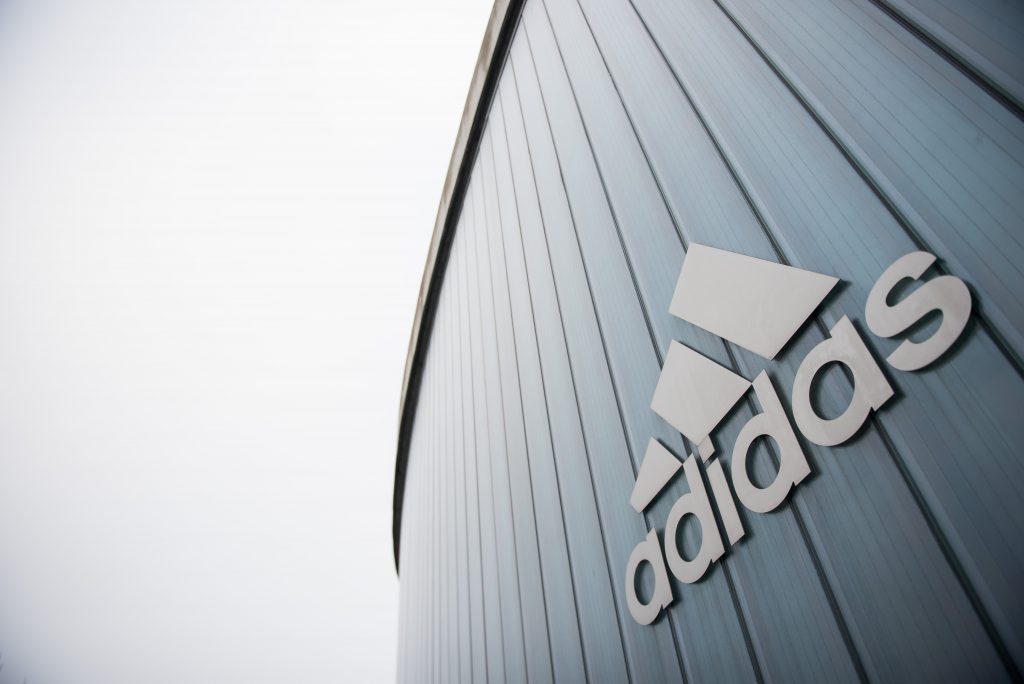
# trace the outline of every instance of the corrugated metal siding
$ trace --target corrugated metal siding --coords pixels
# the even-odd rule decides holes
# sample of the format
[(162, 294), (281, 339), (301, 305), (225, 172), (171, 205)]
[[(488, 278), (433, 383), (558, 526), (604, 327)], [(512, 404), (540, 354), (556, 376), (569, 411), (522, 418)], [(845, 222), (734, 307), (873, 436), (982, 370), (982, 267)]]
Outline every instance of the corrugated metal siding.
[[(1024, 126), (1020, 117), (1024, 12), (1007, 2), (749, 0), (529, 0), (523, 11), (489, 114), (454, 236), (427, 351), (409, 452), (402, 518), (400, 678), (411, 681), (857, 681), (997, 681), (1014, 679), (1024, 668), (1024, 420), (1024, 270)], [(949, 358), (923, 371), (891, 378), (899, 393), (852, 442), (828, 449), (805, 444), (814, 473), (777, 512), (743, 516), (748, 535), (695, 585), (673, 585), (676, 601), (652, 627), (635, 624), (625, 604), (624, 575), (629, 554), (650, 528), (662, 529), (671, 505), (688, 487), (679, 477), (642, 517), (628, 507), (629, 496), (647, 440), (654, 436), (682, 457), (693, 448), (648, 408), (665, 352), (674, 338), (752, 379), (766, 365), (762, 359), (667, 314), (686, 248), (692, 241), (841, 277), (844, 284), (769, 370), (778, 390), (787, 397), (799, 361), (843, 314), (860, 321), (869, 288), (888, 265), (911, 250), (927, 249), (973, 288), (975, 321)], [(725, 463), (740, 427), (759, 409), (750, 399), (714, 433)], [(825, 415), (840, 413), (852, 390), (836, 373), (824, 382), (819, 403)], [(766, 448), (755, 460), (755, 476), (771, 479), (775, 454)], [(883, 357), (898, 343), (864, 334)]]

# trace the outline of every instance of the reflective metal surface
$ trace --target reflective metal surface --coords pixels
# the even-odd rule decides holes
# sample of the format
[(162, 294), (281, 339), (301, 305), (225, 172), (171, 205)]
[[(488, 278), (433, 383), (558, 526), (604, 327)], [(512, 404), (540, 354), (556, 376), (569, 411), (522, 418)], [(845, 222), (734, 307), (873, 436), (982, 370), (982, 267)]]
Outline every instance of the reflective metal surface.
[[(519, 19), (500, 29), (492, 26), (488, 46), (505, 36), (511, 49), (494, 53), (455, 167), (463, 180), (446, 185), (443, 224), (425, 287), (403, 413), (396, 480), (396, 551), (401, 555), (400, 679), (403, 681), (1018, 681), (1024, 672), (1024, 110), (1016, 103), (1012, 67), (1024, 54), (1022, 15), (1013, 3), (938, 0), (528, 0)], [(762, 313), (731, 323), (755, 332), (705, 329), (719, 312), (690, 313), (693, 323), (668, 313), (685, 265), (703, 246), (844, 281), (783, 326), (772, 318), (791, 295), (763, 299)], [(694, 420), (686, 436), (649, 408), (675, 341), (742, 381), (718, 410)], [(752, 420), (764, 428), (771, 412), (746, 380), (766, 370), (813, 473), (783, 495), (778, 457), (783, 454), (769, 437), (774, 458), (733, 449)], [(945, 310), (878, 327), (875, 281), (909, 253), (935, 255), (929, 271), (877, 284), (879, 301), (894, 308), (919, 296)], [(693, 454), (639, 513), (629, 503), (652, 437), (673, 455)], [(656, 563), (635, 565), (637, 582), (624, 581), (631, 558), (641, 542), (643, 556), (656, 560), (655, 539), (696, 582), (681, 583), (663, 563), (674, 601), (662, 608)], [(754, 283), (741, 267), (738, 278), (706, 273), (697, 280), (717, 283), (708, 294), (684, 287), (678, 296), (735, 299), (737, 310), (762, 294), (727, 291), (730, 282)], [(707, 513), (694, 489), (701, 479), (712, 514), (699, 535), (695, 517), (676, 510), (675, 538), (664, 532), (674, 505)], [(766, 486), (774, 498), (758, 502), (733, 473), (742, 455), (750, 483)], [(928, 287), (946, 275), (965, 282), (972, 300)], [(633, 619), (630, 594), (660, 610), (648, 625)], [(948, 322), (968, 321), (958, 334), (930, 338)], [(847, 365), (852, 381), (826, 368), (835, 357)], [(782, 495), (786, 500), (768, 513), (756, 513)]]

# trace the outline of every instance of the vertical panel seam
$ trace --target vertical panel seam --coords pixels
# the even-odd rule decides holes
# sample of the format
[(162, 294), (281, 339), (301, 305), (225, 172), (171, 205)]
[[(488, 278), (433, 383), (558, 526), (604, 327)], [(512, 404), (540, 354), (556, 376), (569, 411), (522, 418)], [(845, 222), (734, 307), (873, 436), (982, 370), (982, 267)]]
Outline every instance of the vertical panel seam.
[[(460, 437), (462, 458), (461, 459), (461, 469), (463, 494), (462, 499), (464, 536), (467, 608), (467, 620), (470, 638), (468, 648), (471, 679), (475, 671), (474, 662), (475, 658), (472, 640), (473, 628), (473, 614), (469, 555), (470, 557), (469, 528), (468, 517), (470, 513), (468, 508), (467, 472), (465, 445), (464, 415), (458, 423), (462, 428)], [(451, 364), (452, 396), (451, 405), (454, 436), (455, 418), (456, 412), (464, 414), (463, 390), (461, 363), (459, 370), (459, 406), (455, 407), (454, 394), (455, 363)], [(459, 326), (459, 336), (458, 341), (459, 355), (461, 358), (461, 317), (455, 320)], [(449, 354), (449, 360), (454, 352), (455, 336), (452, 334), (452, 349)], [(457, 285), (457, 280), (449, 281)], [(454, 318), (450, 308), (450, 315)], [(462, 297), (459, 297), (459, 305)]]
[[(603, 521), (600, 513), (601, 509), (594, 484), (593, 470), (590, 460), (590, 451), (586, 433), (584, 429), (574, 371), (569, 353), (562, 308), (556, 286), (553, 291), (567, 357), (574, 400), (580, 428), (581, 438), (584, 444), (584, 454), (590, 479), (591, 488), (597, 513), (597, 520), (609, 575), (609, 581), (613, 582), (614, 573), (611, 567), (607, 546), (607, 540)], [(517, 95), (519, 95), (519, 106), (524, 125), (524, 134), (527, 138), (527, 151), (531, 166), (534, 187), (537, 193), (541, 227), (549, 266), (552, 270), (552, 279), (554, 275), (542, 206), (540, 202), (540, 195), (528, 134), (525, 129), (526, 119), (517, 80)], [(617, 602), (613, 600), (613, 607), (616, 614), (621, 646), (626, 667), (627, 680), (632, 683), (632, 676), (628, 649), (626, 647), (622, 624), (621, 612)], [(520, 29), (533, 59), (525, 24)], [(614, 586), (609, 587), (614, 597)]]
[[(543, 370), (543, 359), (540, 352), (533, 298), (522, 235), (521, 214), (519, 210), (518, 195), (515, 189), (514, 174), (511, 159), (511, 145), (508, 134), (508, 125), (502, 96), (499, 91), (498, 98), (502, 111), (505, 130), (506, 147), (508, 151), (510, 177), (514, 178), (512, 186), (514, 200), (517, 208), (519, 241), (523, 253), (524, 273), (534, 329), (543, 400), (547, 419), (548, 437), (551, 446), (552, 460), (558, 494), (558, 501), (562, 519), (563, 535), (566, 541), (566, 556), (569, 567), (569, 577), (573, 595), (573, 604), (576, 615), (578, 632), (585, 677), (587, 681), (591, 681), (579, 609), (572, 555), (568, 549), (568, 533), (566, 523), (561, 483), (555, 451), (547, 393), (546, 383)], [(518, 101), (518, 82), (516, 78), (514, 65), (509, 57), (507, 64), (512, 74)]]
[[(448, 394), (445, 398), (445, 410), (450, 413), (446, 421), (446, 431), (450, 436), (449, 449), (451, 453), (453, 495), (457, 495), (460, 465), (464, 474), (464, 463), (460, 464), (457, 455), (454, 425), (455, 418), (453, 408), (454, 400), (453, 344), (451, 338), (450, 321), (446, 307), (445, 325), (442, 329), (445, 340), (445, 353), (446, 381), (448, 385)], [(468, 596), (469, 580), (467, 563), (465, 582), (464, 586), (459, 586), (456, 596), (457, 605), (459, 681), (463, 681), (464, 648), (469, 658), (469, 672), (472, 676), (472, 652), (471, 643), (462, 643), (463, 633), (470, 634), (471, 627), (468, 621), (470, 610), (468, 605), (464, 606), (464, 587)], [(465, 510), (465, 493), (460, 501), (455, 502), (455, 527), (453, 536), (461, 537), (462, 553), (458, 553), (458, 542), (456, 557), (456, 581), (459, 574), (458, 566), (463, 565), (463, 558), (468, 559), (468, 545), (465, 534), (459, 535), (460, 507), (462, 511), (462, 527), (466, 529)]]
[[(770, 245), (781, 263), (788, 264), (780, 246), (768, 226), (763, 212), (740, 177), (732, 161), (709, 126), (706, 119), (689, 90), (655, 38), (642, 14), (636, 6), (633, 0), (629, 0), (637, 16), (705, 131), (756, 219)], [(808, 535), (799, 502), (794, 498), (790, 504), (802, 538), (833, 614), (848, 654), (861, 681), (868, 681), (866, 669), (855, 643), (846, 617), (838, 603), (835, 593), (821, 563), (818, 550)], [(813, 320), (826, 340), (829, 336), (827, 330), (816, 315)], [(734, 352), (728, 345), (723, 343), (732, 364), (736, 363)], [(770, 449), (774, 462), (778, 456)]]
[(1024, 118), (1024, 106), (1015, 95), (974, 65), (939, 37), (929, 31), (887, 0), (868, 0), (897, 23), (986, 92), (990, 96), (1019, 118)]
[[(510, 460), (510, 453), (508, 445), (508, 428), (503, 398), (504, 384), (501, 371), (501, 358), (498, 341), (496, 301), (494, 297), (494, 277), (493, 270), (490, 266), (490, 241), (487, 235), (490, 220), (487, 208), (488, 204), (486, 189), (482, 189), (484, 195), (482, 203), (484, 214), (483, 234), (487, 244), (488, 279), (490, 283), (492, 318), (494, 335), (492, 339), (497, 367), (498, 383), (498, 403), (501, 413), (502, 435), (505, 446), (506, 483), (509, 496), (509, 513), (512, 530), (512, 546), (516, 573), (516, 582), (519, 592), (519, 601), (520, 631), (523, 648), (523, 668), (528, 680), (529, 675), (526, 654), (526, 641), (522, 607), (522, 582), (519, 566), (518, 545), (515, 534), (516, 527), (511, 484), (511, 474), (508, 468)], [(484, 137), (478, 157), (479, 161), (486, 146), (489, 150), (492, 143), (488, 130)], [(478, 288), (482, 282), (478, 270)], [(479, 246), (479, 234), (475, 238)], [(493, 470), (492, 472), (492, 490), (493, 488)], [(479, 259), (479, 248), (476, 255)], [(481, 321), (481, 328), (485, 324)], [(484, 183), (483, 177), (480, 184)]]
[[(527, 472), (527, 482), (529, 486), (534, 533), (534, 539), (536, 544), (542, 604), (544, 608), (545, 630), (549, 650), (548, 661), (551, 677), (554, 682), (553, 648), (551, 640), (550, 625), (543, 572), (543, 562), (540, 550), (539, 533), (537, 526), (537, 514), (530, 459), (530, 449), (526, 438), (525, 411), (523, 404), (523, 394), (519, 366), (517, 343), (513, 333), (511, 340), (520, 408), (520, 414), (523, 419), (523, 442), (525, 461)], [(509, 324), (514, 327), (511, 298), (503, 241), (497, 241), (496, 249), (500, 249), (505, 266), (505, 280), (509, 309)], [(494, 139), (491, 135), (490, 158), (495, 184), (495, 194), (498, 194), (497, 171), (494, 150)], [(497, 229), (502, 236), (505, 232), (499, 199), (499, 207), (497, 207)], [(493, 262), (491, 267), (492, 285), (492, 301), (495, 296), (494, 287), (495, 271)], [(485, 234), (488, 245), (488, 255), (491, 251), (491, 242), (490, 229)], [(497, 103), (504, 128), (504, 112), (499, 98)], [(497, 309), (495, 300), (495, 334), (497, 339)]]
[[(453, 535), (456, 539), (456, 582), (463, 557), (468, 558), (468, 545), (459, 533), (459, 508), (465, 509), (465, 493), (461, 499), (461, 504), (456, 500), (459, 476), (459, 469), (456, 456), (454, 421), (454, 377), (452, 357), (453, 342), (450, 338), (450, 320), (447, 306), (448, 300), (443, 292), (439, 294), (438, 319), (444, 322), (439, 331), (443, 344), (444, 379), (447, 391), (444, 398), (443, 407), (445, 414), (444, 427), (451, 459), (453, 502), (454, 500), (454, 528)], [(463, 681), (462, 668), (464, 658), (462, 652), (463, 616), (463, 586), (458, 586), (456, 594), (457, 616), (457, 644), (459, 668), (459, 682)], [(460, 541), (463, 545), (463, 554), (458, 553)], [(465, 528), (465, 514), (463, 513), (462, 524)], [(468, 566), (465, 586), (468, 586)], [(472, 649), (468, 647), (467, 652), (471, 656)]]
[(447, 679), (445, 670), (446, 666), (447, 631), (447, 607), (445, 599), (447, 589), (444, 568), (446, 561), (444, 550), (445, 545), (444, 533), (443, 460), (444, 446), (440, 426), (441, 415), (435, 403), (440, 396), (440, 389), (437, 381), (431, 381), (434, 399), (432, 408), (434, 427), (434, 441), (436, 450), (433, 464), (434, 470), (435, 521), (436, 545), (433, 555), (436, 569), (437, 597), (435, 612), (437, 646), (435, 650), (436, 665), (439, 678), (443, 680)]
[[(490, 672), (487, 633), (487, 608), (484, 589), (483, 555), (481, 526), (479, 478), (475, 416), (475, 394), (473, 387), (472, 378), (470, 378), (469, 387), (469, 397), (471, 404), (474, 408), (470, 426), (472, 430), (472, 436), (473, 448), (472, 457), (476, 464), (476, 482), (472, 484), (476, 487), (477, 522), (478, 551), (481, 589), (480, 602), (480, 607), (483, 623), (480, 627), (483, 636), (485, 681), (490, 682)], [(468, 277), (462, 258), (460, 260), (460, 278), (465, 286), (465, 310), (463, 310), (461, 295), (459, 304), (460, 314), (465, 312), (466, 333), (469, 333), (469, 324)], [(471, 340), (463, 340), (463, 332), (462, 323), (460, 319), (460, 341), (467, 341), (468, 350), (462, 350), (460, 345), (460, 352), (468, 351), (470, 358), (472, 358)], [(466, 364), (459, 364), (461, 383), (465, 392), (466, 385), (464, 372)]]
[[(902, 456), (876, 412), (871, 418), (895, 464), (951, 569), (975, 611), (1007, 670), (1017, 680), (1021, 679), (1021, 674), (992, 618), (932, 510), (905, 463)], [(927, 243), (877, 180), (854, 155), (837, 131), (827, 123), (778, 62), (772, 58), (734, 14), (719, 0), (713, 0), (724, 14), (838, 149), (846, 160), (873, 191), (919, 249), (931, 251)], [(1018, 359), (1006, 342), (980, 310), (975, 312), (979, 323), (1018, 374), (1023, 374)], [(948, 273), (948, 269), (936, 262), (935, 266), (941, 273)], [(776, 247), (780, 259), (784, 259), (780, 248)], [(823, 324), (816, 317), (815, 322), (824, 330)]]
[[(458, 563), (457, 524), (454, 499), (452, 495), (452, 487), (454, 483), (454, 463), (450, 440), (447, 430), (447, 416), (442, 405), (442, 397), (438, 397), (437, 401), (440, 418), (438, 429), (441, 434), (444, 446), (443, 452), (445, 461), (446, 540), (448, 549), (446, 567), (448, 578), (448, 597), (446, 603), (448, 618), (447, 630), (450, 637), (454, 627), (455, 635), (454, 644), (449, 644), (449, 659), (455, 650), (455, 662), (448, 665), (449, 681), (455, 681), (454, 673), (458, 672), (461, 679), (461, 651), (459, 626), (460, 622), (458, 587), (452, 592), (453, 585), (457, 584), (454, 579), (456, 572), (454, 568)], [(439, 392), (443, 395), (447, 393), (441, 383), (448, 379), (447, 359), (444, 363), (444, 374), (439, 382)], [(443, 327), (439, 333), (441, 339), (446, 338)]]
[[(488, 459), (489, 481), (493, 543), (493, 558), (495, 565), (495, 578), (500, 586), (501, 580), (501, 565), (497, 547), (499, 542), (494, 499), (494, 470), (491, 459), (490, 447), (491, 429), (489, 411), (486, 405), (487, 399), (487, 387), (486, 372), (481, 372), (480, 380), (483, 386), (484, 395), (482, 399), (485, 405), (482, 411), (483, 423), (486, 433), (484, 440), (487, 446), (486, 458)], [(499, 633), (502, 656), (503, 678), (507, 681), (508, 675), (507, 656), (504, 638), (504, 617), (505, 611), (502, 587), (498, 586), (494, 588), (497, 595)], [(481, 370), (486, 363), (483, 354), (483, 336), (482, 309), (477, 291), (476, 320), (471, 320), (470, 341), (470, 366), (474, 374), (476, 373), (475, 358), (472, 341), (472, 331), (475, 327), (480, 338)], [(472, 260), (476, 289), (479, 289), (479, 269), (473, 254), (467, 252), (467, 288), (470, 284), (469, 279), (468, 262)], [(473, 403), (475, 411), (479, 406), (473, 386)], [(478, 443), (476, 450), (477, 463), (480, 463), (480, 447)], [(472, 191), (472, 187), (479, 187), (474, 177), (468, 191)], [(476, 229), (475, 213), (472, 227), (468, 229), (470, 233)], [(480, 474), (478, 467), (477, 478), (479, 484)]]
[[(683, 234), (680, 223), (674, 215), (659, 175), (656, 171), (619, 87), (609, 66), (582, 4), (577, 0), (577, 4), (613, 87), (620, 101), (629, 124), (667, 211), (670, 220), (685, 253), (689, 244)], [(621, 227), (602, 171), (577, 97), (570, 78), (570, 85), (583, 128), (595, 162), (619, 241), (637, 293), (660, 367), (663, 361), (650, 320), (648, 308), (636, 278), (633, 264), (621, 232)], [(737, 592), (728, 559), (722, 559), (721, 564), (736, 614), (757, 682), (764, 682), (763, 668), (755, 648), (748, 624), (750, 620), (743, 609)], [(726, 340), (722, 340), (723, 346), (730, 357), (734, 371), (737, 367)], [(690, 454), (696, 450), (684, 436), (680, 435), (685, 447)], [(716, 524), (721, 527), (720, 513), (715, 511)], [(568, 69), (562, 56), (562, 61), (568, 77)]]
[[(893, 217), (913, 244), (920, 250), (935, 253), (912, 219), (892, 196), (900, 194), (894, 189), (885, 189), (881, 180), (872, 173), (851, 149), (851, 145), (836, 127), (827, 122), (820, 111), (809, 101), (808, 96), (797, 87), (789, 73), (754, 38), (749, 31), (720, 0), (712, 0), (735, 27), (829, 139), (848, 163)], [(981, 309), (976, 307), (972, 312), (979, 324), (1018, 375), (1024, 380), (1024, 360), (1008, 341), (1006, 337)], [(933, 266), (940, 274), (951, 274), (949, 268), (938, 260)], [(923, 219), (917, 218), (923, 224)]]
[[(577, 247), (585, 277), (611, 385), (623, 433), (630, 464), (634, 479), (638, 473), (635, 453), (628, 437), (629, 429), (623, 413), (621, 396), (613, 372), (605, 335), (597, 307), (589, 270), (583, 252), (574, 210), (568, 194), (563, 165), (559, 154), (543, 89), (538, 80), (541, 98), (564, 191)], [(628, 255), (617, 216), (611, 202), (604, 176), (594, 151), (592, 142), (562, 51), (546, 1), (540, 1), (550, 28), (580, 120), (581, 126), (589, 148), (611, 218), (635, 292), (659, 368), (663, 365), (662, 354), (658, 348), (652, 323), (640, 289), (633, 265)], [(681, 649), (679, 637), (674, 621), (667, 620), (681, 674), (685, 683), (690, 679), (686, 662)], [(643, 511), (642, 516), (648, 530), (653, 529), (649, 512)], [(531, 43), (527, 39), (535, 71), (538, 71)]]

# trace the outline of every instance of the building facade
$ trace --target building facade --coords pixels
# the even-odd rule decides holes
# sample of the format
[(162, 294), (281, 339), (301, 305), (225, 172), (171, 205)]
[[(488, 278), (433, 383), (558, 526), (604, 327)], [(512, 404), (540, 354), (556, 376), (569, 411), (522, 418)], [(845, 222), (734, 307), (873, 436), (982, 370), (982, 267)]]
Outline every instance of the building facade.
[(395, 488), (395, 551), (401, 586), (399, 676), (402, 681), (800, 682), (1015, 681), (1024, 673), (1024, 112), (1024, 5), (996, 0), (528, 0), (497, 2), (485, 40), (442, 199), (413, 333), (402, 400)]

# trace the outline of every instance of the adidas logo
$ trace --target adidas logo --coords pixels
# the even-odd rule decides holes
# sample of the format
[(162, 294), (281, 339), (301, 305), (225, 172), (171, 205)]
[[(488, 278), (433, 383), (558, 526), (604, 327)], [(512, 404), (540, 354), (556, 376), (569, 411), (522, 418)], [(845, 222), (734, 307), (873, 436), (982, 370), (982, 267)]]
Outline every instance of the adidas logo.
[[(656, 528), (634, 548), (626, 568), (625, 587), (630, 613), (639, 624), (651, 624), (674, 600), (668, 570), (682, 583), (696, 583), (726, 551), (712, 506), (716, 507), (729, 545), (735, 545), (745, 534), (738, 506), (759, 514), (775, 510), (811, 471), (796, 430), (815, 445), (837, 446), (855, 435), (870, 415), (895, 396), (892, 387), (850, 319), (844, 316), (831, 328), (829, 337), (815, 346), (799, 364), (789, 399), (793, 422), (766, 370), (750, 381), (677, 341), (671, 342), (650, 407), (698, 449), (682, 462), (659, 442), (651, 438), (630, 498), (630, 505), (641, 514), (681, 469), (689, 488), (673, 505), (664, 524), (664, 550)], [(776, 357), (839, 282), (837, 278), (696, 244), (688, 250), (668, 312), (770, 361)], [(889, 303), (897, 286), (907, 280), (919, 280), (937, 259), (927, 252), (913, 252), (897, 260), (876, 280), (865, 305), (865, 322), (873, 334), (887, 338), (903, 334), (933, 311), (941, 313), (941, 323), (926, 341), (904, 340), (885, 361), (899, 371), (918, 371), (935, 361), (953, 345), (965, 328), (971, 312), (971, 296), (964, 282), (948, 274), (928, 279), (898, 301)], [(830, 363), (843, 364), (853, 380), (853, 394), (843, 414), (831, 419), (822, 417), (812, 404), (811, 386), (817, 374)], [(752, 387), (761, 409), (742, 428), (733, 446), (728, 478), (712, 442), (711, 433)], [(780, 459), (775, 480), (763, 488), (751, 481), (746, 464), (753, 444), (760, 436), (772, 439)], [(677, 543), (680, 523), (690, 514), (701, 527), (700, 548), (692, 558), (684, 558)], [(637, 590), (637, 573), (644, 562), (652, 566), (654, 577), (653, 594), (644, 601)], [(703, 463), (710, 490), (703, 484), (697, 460)]]

